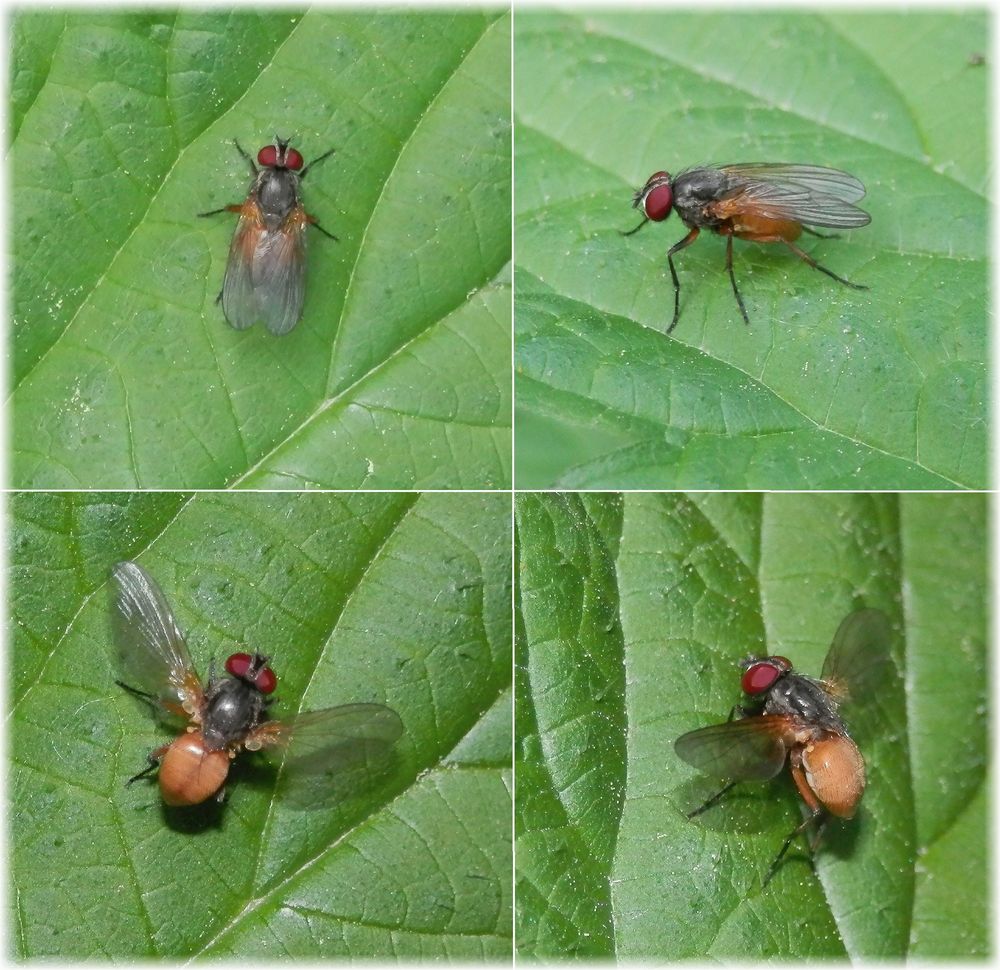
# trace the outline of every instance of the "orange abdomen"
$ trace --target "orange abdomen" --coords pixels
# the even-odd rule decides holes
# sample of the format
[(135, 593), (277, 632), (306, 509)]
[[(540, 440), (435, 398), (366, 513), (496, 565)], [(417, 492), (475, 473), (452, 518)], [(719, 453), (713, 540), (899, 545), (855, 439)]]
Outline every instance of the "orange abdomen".
[(808, 784), (817, 798), (829, 812), (838, 817), (851, 818), (862, 796), (866, 782), (864, 761), (857, 747), (851, 739), (844, 735), (832, 734), (818, 740), (809, 742), (802, 750), (802, 763)]
[(760, 239), (773, 240), (776, 236), (789, 241), (793, 241), (801, 235), (802, 229), (801, 224), (793, 220), (771, 218), (748, 211), (733, 215), (730, 220), (731, 234), (739, 238), (750, 240)]
[(194, 731), (180, 736), (169, 746), (160, 763), (158, 778), (163, 801), (170, 806), (187, 806), (201, 803), (216, 794), (225, 782), (230, 766), (230, 759), (226, 750), (207, 750), (201, 731)]

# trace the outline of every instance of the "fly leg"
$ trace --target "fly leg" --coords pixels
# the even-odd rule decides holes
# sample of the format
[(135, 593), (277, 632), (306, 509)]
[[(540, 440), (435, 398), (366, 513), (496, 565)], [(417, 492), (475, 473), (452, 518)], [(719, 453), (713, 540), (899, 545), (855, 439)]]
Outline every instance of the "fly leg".
[[(218, 209), (196, 214), (200, 217), (206, 217), (216, 215), (225, 212), (241, 213), (243, 208), (242, 204), (233, 204)], [(250, 155), (239, 145), (238, 141), (234, 139), (233, 143), (238, 151), (248, 163), (254, 178), (258, 176), (258, 171)]]
[(817, 238), (826, 239), (836, 239), (840, 238), (840, 235), (836, 233), (828, 234), (823, 234), (815, 231), (806, 226), (800, 226), (804, 232)]
[(790, 753), (789, 762), (791, 775), (808, 812), (804, 819), (786, 838), (779, 852), (771, 864), (762, 884), (762, 888), (767, 885), (776, 872), (782, 860), (795, 838), (806, 831), (810, 825), (817, 825), (817, 832), (810, 841), (810, 851), (814, 851), (819, 841), (819, 837), (826, 822), (827, 814), (808, 784), (802, 765), (802, 749), (796, 746)]
[(133, 687), (119, 680), (115, 680), (114, 683), (130, 694), (141, 699), (152, 707), (156, 708), (156, 697), (152, 694)]
[(776, 237), (782, 242), (795, 254), (801, 259), (813, 268), (820, 271), (840, 283), (856, 290), (868, 290), (868, 287), (863, 285), (852, 282), (834, 273), (817, 262), (810, 256), (791, 242), (781, 237)]
[(135, 781), (146, 776), (158, 768), (160, 760), (165, 754), (171, 745), (167, 744), (160, 747), (151, 752), (147, 757), (149, 763), (146, 768), (129, 778), (126, 783), (126, 787), (130, 786)]
[(321, 226), (316, 218), (307, 214), (306, 218), (308, 222), (329, 238), (335, 241), (339, 241), (338, 237), (327, 231)]
[(694, 227), (684, 238), (672, 246), (668, 252), (667, 257), (675, 292), (675, 306), (673, 320), (666, 333), (670, 334), (677, 325), (679, 318), (679, 300), (680, 286), (673, 260), (673, 255), (693, 243), (697, 238), (700, 232), (700, 227)]
[(726, 268), (731, 281), (733, 291), (740, 310), (746, 325), (749, 327), (750, 323), (748, 314), (735, 280), (732, 261), (733, 237), (730, 233), (727, 239), (726, 262)]
[(142, 700), (156, 711), (162, 709), (178, 717), (186, 719), (190, 717), (180, 704), (160, 698), (152, 694), (133, 687), (115, 679), (114, 683), (132, 695)]
[(335, 153), (335, 149), (331, 149), (315, 159), (303, 168), (301, 172), (299, 172), (299, 178), (303, 179), (311, 168), (321, 162)]
[[(299, 174), (299, 178), (303, 179), (311, 168), (318, 164), (335, 153), (335, 149), (331, 149), (326, 152), (305, 166)], [(338, 237), (324, 229), (319, 223), (316, 218), (307, 214), (307, 221), (327, 237), (335, 241), (339, 241)]]
[(232, 204), (218, 209), (205, 212), (197, 213), (197, 217), (209, 217), (226, 212), (241, 213), (243, 209), (242, 204)]
[[(825, 813), (821, 808), (814, 813), (810, 813), (786, 838), (778, 854), (772, 863), (762, 884), (762, 888), (767, 885), (776, 872), (783, 857), (796, 837), (801, 834), (812, 824), (817, 824), (821, 830), (825, 820)], [(809, 847), (814, 848), (812, 839)]]
[(691, 812), (687, 813), (687, 818), (691, 819), (699, 815), (716, 803), (739, 782), (733, 781), (728, 783), (719, 791), (713, 795), (699, 807)]
[(619, 230), (620, 234), (625, 237), (631, 236), (636, 233), (642, 228), (650, 221), (648, 217), (645, 217), (636, 227), (631, 230), (627, 231), (623, 231)]
[(251, 156), (241, 147), (236, 139), (232, 140), (237, 150), (247, 162), (249, 164), (253, 177), (256, 178), (258, 174), (258, 171)]

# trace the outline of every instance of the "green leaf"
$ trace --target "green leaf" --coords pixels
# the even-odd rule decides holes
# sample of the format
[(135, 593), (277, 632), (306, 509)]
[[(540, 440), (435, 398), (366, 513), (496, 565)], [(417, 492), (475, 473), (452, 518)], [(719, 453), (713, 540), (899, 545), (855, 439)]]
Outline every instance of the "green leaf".
[(516, 517), (520, 547), (518, 615), (519, 622), (517, 730), (517, 803), (519, 950), (540, 957), (570, 954), (592, 958), (611, 955), (614, 935), (610, 888), (606, 876), (612, 860), (626, 782), (624, 671), (620, 663), (622, 646), (612, 559), (596, 519), (610, 519), (612, 533), (620, 528), (621, 500), (613, 497), (519, 496)]
[[(258, 14), (193, 11), (174, 14), (19, 13), (14, 22), (13, 119), (14, 274), (13, 479), (30, 487), (372, 487), (503, 487), (510, 479), (510, 200), (509, 16), (496, 12)], [(228, 214), (201, 220), (196, 215), (243, 199), (250, 174), (231, 141), (254, 151), (277, 131), (293, 137), (308, 162), (332, 146), (337, 151), (302, 183), (305, 205), (340, 242), (311, 233), (304, 319), (287, 337), (230, 329), (216, 304), (235, 221)]]
[[(510, 501), (498, 495), (31, 494), (14, 497), (11, 542), (15, 693), (11, 719), (12, 907), (17, 958), (133, 960), (140, 957), (351, 958), (480, 960), (509, 958), (511, 946), (510, 747), (511, 730)], [(237, 760), (227, 805), (167, 811), (150, 783), (123, 784), (169, 736), (141, 705), (114, 685), (106, 579), (115, 559), (134, 556), (157, 578), (176, 612), (200, 671), (238, 647), (267, 651), (280, 678), (274, 716), (355, 701), (385, 701), (402, 715), (406, 731), (381, 775), (345, 785), (333, 806), (306, 807), (275, 797), (274, 775), (251, 754)]]
[[(986, 502), (982, 496), (632, 494), (518, 496), (519, 633), (517, 694), (519, 750), (517, 796), (518, 942), (526, 957), (602, 956), (626, 959), (978, 958), (987, 954), (986, 841)], [(883, 731), (864, 733), (869, 718), (855, 719), (854, 732), (867, 764), (868, 787), (855, 821), (829, 823), (812, 872), (799, 841), (766, 889), (760, 884), (784, 837), (800, 820), (797, 795), (785, 773), (772, 783), (741, 786), (695, 820), (684, 817), (719, 787), (674, 756), (673, 742), (686, 731), (722, 720), (739, 697), (738, 660), (749, 653), (786, 654), (805, 673), (817, 675), (839, 621), (862, 605), (883, 609), (894, 623), (893, 663), (875, 697)], [(934, 910), (946, 894), (947, 923)]]
[[(986, 70), (969, 62), (987, 32), (984, 12), (934, 14), (593, 12), (577, 15), (531, 12), (517, 18), (515, 94), (517, 153), (517, 479), (519, 487), (805, 489), (981, 488), (986, 484), (987, 234)], [(851, 291), (803, 265), (782, 247), (735, 242), (734, 270), (752, 322), (743, 325), (724, 269), (725, 242), (709, 232), (675, 258), (681, 285), (681, 321), (669, 336), (674, 294), (665, 252), (686, 230), (676, 218), (624, 239), (640, 218), (629, 206), (630, 194), (656, 170), (755, 160), (815, 163), (850, 170), (867, 185), (872, 224), (833, 242), (806, 237), (803, 247), (832, 271), (870, 287), (870, 292)]]

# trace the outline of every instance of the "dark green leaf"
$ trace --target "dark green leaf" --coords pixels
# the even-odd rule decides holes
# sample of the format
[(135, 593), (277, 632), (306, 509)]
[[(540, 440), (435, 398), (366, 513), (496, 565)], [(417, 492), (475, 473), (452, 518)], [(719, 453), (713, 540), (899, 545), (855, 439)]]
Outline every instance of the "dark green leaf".
[[(91, 495), (20, 494), (14, 501), (11, 532), (15, 694), (12, 718), (12, 864), (15, 949), (19, 958), (134, 960), (143, 956), (268, 958), (501, 959), (510, 954), (510, 523), (507, 497), (483, 495)], [(122, 784), (168, 736), (139, 703), (115, 687), (105, 578), (112, 562), (124, 555), (138, 558), (160, 582), (186, 633), (198, 669), (236, 649), (257, 648), (270, 654), (279, 677), (275, 716), (355, 701), (385, 701), (402, 715), (406, 730), (383, 772), (341, 792), (333, 807), (308, 808), (274, 797), (274, 776), (259, 758), (245, 754), (234, 765), (235, 786), (226, 805), (166, 811), (151, 783)]]
[[(974, 957), (986, 954), (985, 784), (986, 504), (982, 496), (746, 495), (645, 495), (624, 496), (521, 496), (518, 500), (519, 617), (518, 732), (524, 739), (517, 772), (519, 945), (526, 956), (604, 955), (626, 960)], [(794, 789), (785, 775), (765, 785), (742, 785), (694, 821), (684, 817), (720, 786), (677, 759), (672, 744), (684, 732), (722, 720), (739, 697), (738, 660), (750, 652), (786, 654), (803, 672), (816, 675), (843, 616), (864, 605), (884, 610), (895, 626), (891, 665), (854, 733), (868, 765), (868, 787), (856, 820), (829, 824), (812, 873), (798, 843), (766, 889), (760, 884), (783, 838), (800, 820)], [(949, 922), (935, 915), (944, 900)]]

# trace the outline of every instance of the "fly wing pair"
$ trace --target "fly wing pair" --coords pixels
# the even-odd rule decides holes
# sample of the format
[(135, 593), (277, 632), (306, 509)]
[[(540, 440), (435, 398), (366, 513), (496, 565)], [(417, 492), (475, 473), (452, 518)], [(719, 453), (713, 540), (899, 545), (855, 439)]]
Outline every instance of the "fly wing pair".
[(727, 218), (732, 215), (749, 212), (775, 219), (790, 220), (806, 225), (845, 229), (858, 228), (869, 224), (871, 219), (868, 213), (852, 204), (865, 196), (865, 188), (859, 180), (847, 173), (834, 169), (808, 165), (772, 163), (749, 163), (721, 166), (720, 170), (727, 175), (728, 186), (722, 199), (710, 204), (713, 214), (720, 218)]
[[(686, 763), (714, 777), (736, 781), (765, 781), (777, 775), (782, 769), (790, 743), (790, 717), (772, 715), (756, 715), (688, 732), (675, 741), (675, 752)], [(876, 687), (890, 671), (891, 628), (885, 614), (874, 608), (851, 613), (839, 626), (823, 666), (823, 685), (838, 703), (853, 706), (848, 716), (852, 725), (878, 714)]]
[(240, 208), (240, 219), (233, 237), (222, 290), (222, 305), (227, 320), (236, 330), (244, 330), (261, 321), (274, 335), (282, 335), (293, 329), (301, 316), (305, 289), (307, 215), (301, 205), (297, 205), (278, 228), (268, 229), (257, 201), (251, 195)]
[[(113, 568), (114, 591), (113, 609), (115, 641), (123, 671), (154, 699), (164, 713), (186, 718), (201, 708), (204, 690), (193, 664), (186, 643), (164, 595), (155, 580), (137, 563), (123, 561)], [(362, 703), (328, 708), (275, 721), (265, 721), (249, 734), (243, 744), (248, 749), (287, 747), (289, 752), (288, 770), (325, 771), (349, 749), (361, 752), (372, 746), (383, 749), (400, 738), (403, 728), (398, 714), (382, 704)]]

